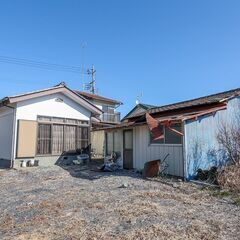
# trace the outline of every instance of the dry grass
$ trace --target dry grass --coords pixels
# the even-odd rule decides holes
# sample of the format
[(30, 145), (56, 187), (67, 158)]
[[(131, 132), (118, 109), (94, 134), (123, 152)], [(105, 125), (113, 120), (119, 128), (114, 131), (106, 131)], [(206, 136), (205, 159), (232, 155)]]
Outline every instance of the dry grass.
[(221, 174), (219, 174), (218, 181), (219, 185), (226, 189), (228, 189), (233, 192), (238, 193), (240, 193), (240, 165), (233, 165), (229, 166), (226, 166)]
[[(204, 191), (188, 183), (179, 183), (177, 188), (155, 181), (142, 180), (138, 175), (127, 172), (113, 174), (105, 173), (100, 174), (89, 171), (82, 171), (76, 170), (73, 177), (71, 171), (66, 171), (58, 167), (47, 169), (36, 169), (21, 171), (6, 171), (0, 178), (1, 187), (0, 192), (0, 239), (35, 240), (52, 240), (56, 239), (77, 240), (107, 239), (111, 240), (154, 239), (204, 239), (208, 240), (223, 239), (238, 239), (240, 232), (239, 220), (240, 214), (237, 206), (227, 202), (221, 202), (219, 198), (210, 195), (209, 191)], [(130, 187), (124, 188), (118, 188), (126, 181)]]

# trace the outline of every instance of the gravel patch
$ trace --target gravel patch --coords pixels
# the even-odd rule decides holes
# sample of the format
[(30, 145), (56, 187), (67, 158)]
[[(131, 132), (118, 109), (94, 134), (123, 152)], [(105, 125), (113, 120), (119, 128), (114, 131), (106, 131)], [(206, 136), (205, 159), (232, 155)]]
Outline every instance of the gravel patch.
[(55, 166), (47, 168), (29, 168), (17, 170), (0, 171), (0, 239), (15, 239), (19, 240), (26, 239), (36, 240), (41, 239), (56, 239), (60, 240), (87, 239), (162, 239), (239, 239), (240, 233), (240, 208), (229, 201), (224, 201), (211, 195), (209, 191), (203, 190), (198, 186), (189, 183), (179, 182), (172, 184), (164, 184), (160, 179), (146, 180), (136, 173), (129, 171), (122, 171), (114, 173), (106, 173), (91, 171), (91, 167), (83, 167), (77, 166), (65, 168)]

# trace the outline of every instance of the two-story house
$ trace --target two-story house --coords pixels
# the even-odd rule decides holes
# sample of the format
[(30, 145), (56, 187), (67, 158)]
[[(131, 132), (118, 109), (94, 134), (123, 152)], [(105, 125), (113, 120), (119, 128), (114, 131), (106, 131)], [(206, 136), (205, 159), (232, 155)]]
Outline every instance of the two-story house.
[[(78, 91), (74, 91), (76, 92), (92, 103), (97, 107), (102, 110), (102, 114), (97, 118), (96, 117), (92, 117), (92, 130), (94, 130), (105, 127), (110, 127), (115, 125), (120, 124), (121, 117), (120, 113), (116, 110), (121, 104), (122, 106), (122, 102), (94, 94), (86, 92)], [(105, 135), (105, 131), (91, 131), (91, 142), (92, 154), (92, 158), (103, 158), (105, 154), (104, 146), (106, 137)]]
[(92, 103), (97, 107), (103, 111), (104, 112), (100, 115), (99, 119), (93, 119), (93, 128), (96, 128), (102, 126), (107, 126), (112, 125), (119, 124), (121, 119), (120, 112), (119, 113), (116, 109), (123, 103), (120, 101), (108, 98), (98, 95), (87, 92), (79, 91), (76, 90), (75, 92), (79, 94), (88, 100)]

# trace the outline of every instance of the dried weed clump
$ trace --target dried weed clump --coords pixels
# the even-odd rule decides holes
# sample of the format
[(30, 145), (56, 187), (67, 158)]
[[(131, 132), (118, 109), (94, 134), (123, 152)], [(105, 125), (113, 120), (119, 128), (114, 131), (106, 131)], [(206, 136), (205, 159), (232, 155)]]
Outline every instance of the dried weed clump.
[(218, 182), (220, 186), (231, 191), (235, 193), (240, 193), (240, 165), (232, 165), (230, 166), (226, 166), (222, 172), (218, 177)]

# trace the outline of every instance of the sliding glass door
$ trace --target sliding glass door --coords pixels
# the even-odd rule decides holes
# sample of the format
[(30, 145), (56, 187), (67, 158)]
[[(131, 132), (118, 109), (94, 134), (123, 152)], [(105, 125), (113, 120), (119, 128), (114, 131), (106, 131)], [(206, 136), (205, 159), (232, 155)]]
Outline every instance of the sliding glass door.
[[(78, 120), (74, 120), (70, 119), (69, 121), (64, 120), (62, 124), (59, 120), (57, 123), (38, 123), (38, 139), (37, 154), (42, 155), (47, 155), (51, 154), (56, 155), (61, 154), (68, 151), (75, 151), (78, 149), (86, 148), (89, 143), (89, 128), (90, 127)], [(80, 123), (79, 125), (72, 125), (75, 123), (73, 122)], [(72, 121), (70, 125), (70, 120)]]
[(64, 127), (63, 125), (53, 124), (52, 127), (52, 154), (61, 154), (63, 152), (64, 142)]

